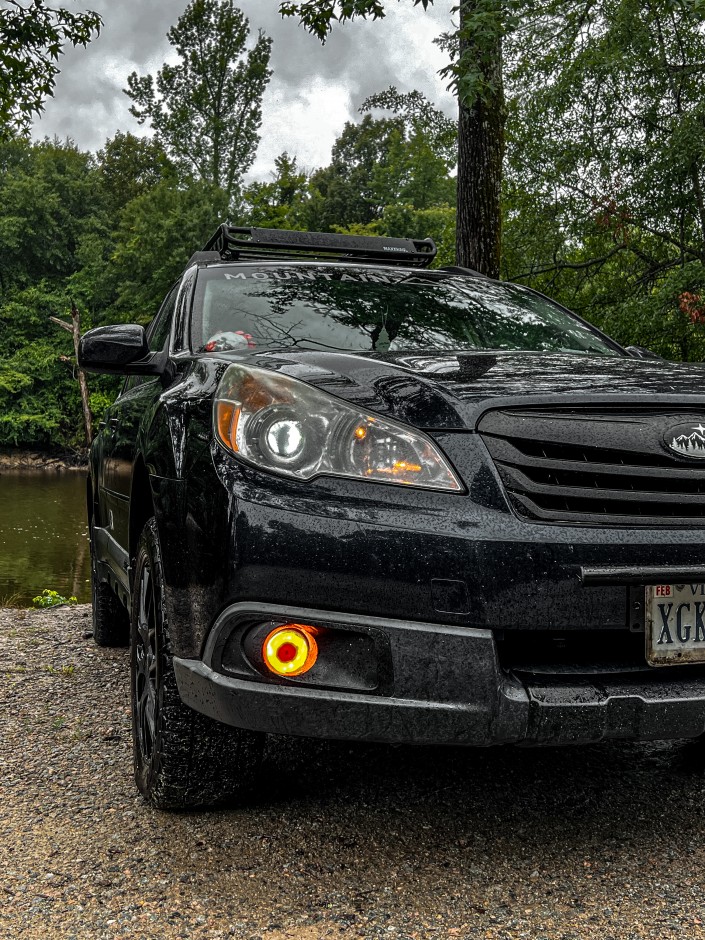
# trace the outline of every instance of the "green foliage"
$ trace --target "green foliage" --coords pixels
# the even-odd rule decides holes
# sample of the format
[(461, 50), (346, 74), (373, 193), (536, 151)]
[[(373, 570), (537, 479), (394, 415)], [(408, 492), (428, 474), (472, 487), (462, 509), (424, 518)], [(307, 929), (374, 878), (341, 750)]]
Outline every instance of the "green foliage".
[(281, 229), (299, 229), (304, 223), (308, 179), (305, 173), (299, 171), (296, 157), (292, 158), (285, 152), (275, 160), (275, 172), (271, 181), (266, 183), (256, 182), (246, 188), (243, 195), (243, 222), (248, 225)]
[(90, 393), (89, 398), (90, 409), (95, 423), (98, 424), (103, 420), (105, 412), (109, 406), (113, 403), (115, 396), (104, 391), (99, 390)]
[(311, 179), (311, 201), (308, 208), (308, 228), (327, 231), (336, 225), (368, 224), (379, 218), (385, 206), (395, 201), (399, 186), (399, 162), (402, 154), (404, 129), (401, 120), (375, 120), (366, 114), (360, 124), (346, 123), (342, 133), (334, 144), (331, 165), (314, 173)]
[[(333, 21), (344, 23), (359, 18), (383, 19), (385, 15), (384, 4), (379, 0), (321, 0), (304, 0), (304, 2), (280, 2), (280, 12), (282, 16), (298, 16), (305, 27), (324, 42), (331, 30)], [(422, 6), (425, 11), (434, 0), (413, 0), (413, 6)]]
[(238, 188), (243, 175), (253, 163), (259, 141), (262, 96), (271, 76), (269, 65), (272, 41), (261, 32), (252, 50), (247, 50), (249, 24), (242, 11), (235, 7), (232, 0), (193, 0), (167, 35), (180, 60), (177, 65), (164, 64), (155, 79), (150, 75), (139, 77), (135, 72), (129, 76), (127, 93), (134, 103), (131, 112), (141, 122), (150, 121), (158, 142), (184, 174), (193, 174), (214, 186), (223, 188), (231, 197)]
[(81, 433), (80, 404), (76, 393), (71, 360), (73, 349), (70, 335), (49, 324), (49, 316), (68, 307), (65, 296), (59, 291), (53, 291), (45, 281), (40, 286), (17, 291), (12, 298), (0, 303), (0, 325), (4, 339), (4, 352), (0, 375), (0, 445), (50, 447), (60, 439), (67, 447), (79, 444)]
[(139, 138), (131, 134), (118, 131), (113, 138), (107, 141), (103, 150), (99, 151), (98, 156), (101, 181), (109, 212), (114, 216), (131, 200), (145, 193), (163, 179), (174, 178), (176, 171), (166, 155), (163, 148), (155, 139)]
[(696, 5), (665, 2), (643, 4), (633, 0), (572, 4), (549, 0), (535, 3), (522, 28), (509, 40), (509, 89), (514, 102), (510, 113), (503, 271), (506, 277), (517, 277), (554, 295), (625, 342), (648, 345), (670, 358), (703, 359), (702, 322), (682, 310), (681, 294), (702, 291), (702, 266), (705, 261), (705, 110), (701, 81), (705, 51), (705, 11)]
[[(64, 597), (54, 590), (44, 589), (41, 594), (32, 598), (34, 607), (42, 609), (54, 607), (67, 604), (75, 606), (78, 602), (76, 596)], [(73, 666), (63, 666), (62, 673), (68, 676), (72, 675), (75, 667)]]
[(201, 246), (213, 232), (218, 221), (227, 217), (228, 196), (225, 192), (205, 182), (196, 182), (183, 186), (163, 180), (144, 194), (131, 201), (123, 210), (114, 239), (114, 248), (107, 274), (114, 286), (115, 302), (111, 310), (113, 317), (128, 322), (146, 322), (154, 316), (162, 300), (196, 248)]
[(77, 149), (70, 141), (65, 143), (46, 141), (30, 147), (17, 141), (0, 145), (0, 166), (6, 165), (0, 177), (0, 283), (5, 289), (9, 284), (25, 285), (35, 283), (43, 277), (67, 276), (75, 267), (75, 253), (79, 240), (86, 231), (101, 199), (93, 158)]
[(398, 204), (385, 207), (381, 218), (367, 225), (354, 224), (346, 227), (336, 227), (336, 231), (347, 234), (409, 238), (432, 237), (438, 248), (438, 254), (433, 267), (455, 264), (455, 238), (456, 212), (450, 205), (443, 205), (427, 209), (417, 209), (410, 205)]
[(0, 12), (0, 138), (27, 131), (32, 116), (41, 112), (44, 100), (53, 93), (58, 67), (58, 60), (66, 44), (86, 46), (101, 27), (101, 17), (95, 12), (72, 13), (64, 8), (54, 8), (46, 5), (43, 0), (6, 0)]
[[(71, 306), (70, 283), (89, 244), (94, 244), (103, 205), (103, 196), (94, 159), (71, 144), (46, 141), (36, 144), (18, 140), (0, 143), (0, 206), (0, 327), (3, 337), (3, 355), (0, 370), (0, 445), (44, 447), (81, 447), (81, 414), (73, 361), (73, 345), (70, 335), (51, 324), (49, 316), (65, 315)], [(84, 314), (84, 326), (92, 325), (90, 315)], [(109, 388), (109, 382), (98, 380), (99, 387)]]
[[(308, 228), (324, 231), (371, 225), (382, 219), (387, 208), (403, 204), (420, 211), (455, 202), (455, 181), (452, 177), (454, 150), (451, 143), (454, 125), (419, 92), (401, 95), (392, 87), (382, 94), (369, 97), (362, 106), (363, 118), (359, 124), (347, 123), (334, 145), (331, 165), (315, 172), (310, 179), (309, 199), (302, 214)], [(372, 118), (370, 110), (388, 110), (394, 114), (391, 118)]]
[(451, 119), (438, 109), (417, 89), (407, 93), (400, 93), (394, 85), (384, 91), (368, 97), (363, 103), (359, 111), (364, 114), (376, 110), (390, 111), (403, 120), (406, 138), (420, 135), (435, 155), (444, 161), (449, 169), (454, 167), (457, 162), (458, 132), (457, 121)]

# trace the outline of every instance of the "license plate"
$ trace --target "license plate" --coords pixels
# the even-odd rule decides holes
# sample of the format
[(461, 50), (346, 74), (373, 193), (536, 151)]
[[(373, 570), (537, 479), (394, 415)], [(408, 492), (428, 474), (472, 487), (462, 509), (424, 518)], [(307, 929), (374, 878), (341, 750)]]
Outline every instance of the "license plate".
[(645, 622), (646, 630), (646, 658), (649, 665), (658, 666), (705, 662), (705, 584), (663, 584), (646, 586)]

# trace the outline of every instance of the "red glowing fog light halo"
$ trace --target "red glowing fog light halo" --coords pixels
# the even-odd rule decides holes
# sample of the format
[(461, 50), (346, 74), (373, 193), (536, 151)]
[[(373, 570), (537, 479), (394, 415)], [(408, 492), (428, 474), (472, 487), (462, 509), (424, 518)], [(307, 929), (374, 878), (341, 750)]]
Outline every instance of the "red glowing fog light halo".
[(312, 668), (318, 657), (318, 648), (315, 638), (315, 628), (303, 624), (289, 623), (277, 627), (268, 634), (262, 646), (262, 654), (265, 665), (273, 674), (285, 677), (292, 677), (304, 674)]

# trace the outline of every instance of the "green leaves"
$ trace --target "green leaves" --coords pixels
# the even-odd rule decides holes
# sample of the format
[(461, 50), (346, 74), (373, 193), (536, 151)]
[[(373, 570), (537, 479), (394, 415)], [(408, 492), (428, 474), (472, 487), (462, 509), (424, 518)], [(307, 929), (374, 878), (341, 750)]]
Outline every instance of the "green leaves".
[(305, 225), (305, 208), (308, 185), (308, 176), (299, 170), (296, 158), (292, 158), (285, 152), (275, 160), (275, 172), (271, 181), (266, 183), (256, 182), (247, 187), (243, 194), (243, 222), (248, 225), (284, 229), (298, 229)]
[(58, 71), (58, 60), (66, 43), (85, 46), (99, 32), (102, 22), (100, 16), (95, 12), (71, 13), (66, 9), (47, 6), (42, 0), (6, 0), (0, 11), (0, 139), (27, 131), (33, 116), (41, 112), (45, 98), (52, 95)]
[[(298, 16), (302, 25), (324, 43), (335, 21), (343, 23), (358, 18), (365, 18), (379, 19), (385, 16), (383, 3), (379, 0), (306, 0), (298, 3), (286, 2), (280, 3), (279, 11), (282, 17)], [(422, 0), (424, 7), (428, 6), (429, 0)], [(420, 1), (414, 0), (414, 6)]]
[(700, 4), (660, 0), (645, 5), (637, 0), (570, 3), (559, 0), (534, 0), (520, 27), (507, 39), (508, 87), (514, 101), (510, 116), (504, 271), (556, 295), (624, 341), (648, 345), (672, 358), (703, 358), (702, 327), (681, 312), (678, 300), (683, 291), (699, 292), (705, 253), (705, 111), (702, 94), (703, 66), (705, 62), (705, 10)]
[[(76, 605), (78, 602), (76, 596), (72, 596), (66, 597), (61, 595), (56, 591), (48, 589), (44, 589), (41, 594), (32, 598), (32, 603), (35, 608), (43, 609), (66, 605)], [(64, 666), (62, 671), (67, 675), (73, 674), (73, 667), (68, 667)], [(70, 673), (65, 670), (71, 669)]]
[(128, 322), (147, 322), (155, 315), (162, 300), (197, 246), (202, 245), (213, 232), (216, 223), (227, 216), (228, 198), (224, 191), (204, 182), (193, 182), (185, 186), (166, 179), (130, 202), (123, 211), (114, 238), (114, 246), (109, 263), (108, 275), (116, 295), (111, 317)]
[(448, 171), (457, 165), (457, 138), (458, 134), (457, 121), (451, 119), (438, 109), (420, 92), (416, 90), (401, 94), (394, 85), (384, 91), (370, 96), (364, 101), (359, 110), (363, 114), (378, 110), (388, 111), (402, 118), (407, 138), (415, 134), (422, 135), (433, 152), (447, 164)]
[[(385, 17), (384, 3), (380, 0), (304, 0), (304, 2), (280, 2), (279, 12), (283, 17), (297, 16), (302, 25), (324, 43), (332, 28), (334, 22), (344, 23), (358, 18), (377, 20)], [(433, 0), (413, 0), (413, 6), (420, 6), (425, 10), (433, 4)]]
[(150, 122), (156, 140), (183, 176), (191, 175), (225, 190), (231, 198), (236, 195), (244, 175), (255, 160), (262, 116), (261, 105), (263, 95), (271, 76), (269, 65), (272, 41), (261, 32), (252, 48), (248, 48), (249, 24), (243, 13), (229, 0), (193, 0), (167, 35), (179, 58), (177, 64), (165, 64), (155, 77), (130, 74), (126, 93), (134, 103), (130, 110), (140, 123)]

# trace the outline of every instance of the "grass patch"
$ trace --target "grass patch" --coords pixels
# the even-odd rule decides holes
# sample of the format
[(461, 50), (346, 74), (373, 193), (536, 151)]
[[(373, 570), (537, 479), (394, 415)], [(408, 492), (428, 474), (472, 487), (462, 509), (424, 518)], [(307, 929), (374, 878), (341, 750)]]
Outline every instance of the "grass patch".
[(69, 678), (74, 676), (76, 669), (75, 664), (71, 663), (70, 664), (66, 664), (58, 668), (52, 665), (49, 665), (45, 667), (46, 672), (51, 675), (58, 675)]

